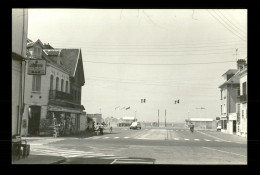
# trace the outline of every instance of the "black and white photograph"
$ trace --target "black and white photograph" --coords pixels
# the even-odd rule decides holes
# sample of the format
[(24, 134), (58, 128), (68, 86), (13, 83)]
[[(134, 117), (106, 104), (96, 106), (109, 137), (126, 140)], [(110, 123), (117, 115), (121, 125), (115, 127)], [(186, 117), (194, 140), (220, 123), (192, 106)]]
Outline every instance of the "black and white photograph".
[(169, 165), (248, 165), (248, 147), (247, 74), (248, 55), (247, 51), (248, 27), (248, 10), (241, 8), (223, 9), (219, 8), (209, 9), (134, 9), (64, 8), (12, 8), (12, 72), (11, 136), (11, 164), (78, 164)]

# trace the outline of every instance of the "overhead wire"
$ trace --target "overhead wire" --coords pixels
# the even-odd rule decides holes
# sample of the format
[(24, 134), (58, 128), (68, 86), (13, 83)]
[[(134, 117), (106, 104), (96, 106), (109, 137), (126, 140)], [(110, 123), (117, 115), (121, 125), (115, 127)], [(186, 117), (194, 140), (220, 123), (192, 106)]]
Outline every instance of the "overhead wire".
[(213, 10), (213, 11), (222, 21), (222, 22), (228, 26), (234, 31), (238, 34), (243, 37), (245, 37), (245, 34), (240, 32), (241, 31), (236, 30), (233, 26), (232, 28), (232, 25), (229, 25), (217, 12)]
[(219, 12), (223, 17), (229, 21), (229, 23), (235, 27), (243, 33), (245, 34), (245, 33), (242, 29), (238, 27), (229, 20), (220, 10), (216, 10), (218, 11), (219, 11)]
[(238, 37), (242, 40), (245, 41), (245, 39), (244, 38), (240, 38), (242, 37), (238, 35), (228, 28), (217, 18), (212, 14), (211, 13), (209, 10), (207, 10), (210, 15), (215, 19), (224, 27), (232, 33)]

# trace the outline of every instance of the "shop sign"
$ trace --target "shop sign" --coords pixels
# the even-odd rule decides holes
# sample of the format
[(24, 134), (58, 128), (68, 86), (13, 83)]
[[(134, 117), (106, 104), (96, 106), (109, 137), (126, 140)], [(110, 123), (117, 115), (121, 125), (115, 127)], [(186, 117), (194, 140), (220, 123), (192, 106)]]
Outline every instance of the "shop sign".
[(28, 63), (28, 75), (46, 75), (46, 61), (41, 59), (32, 59), (34, 60), (29, 60)]

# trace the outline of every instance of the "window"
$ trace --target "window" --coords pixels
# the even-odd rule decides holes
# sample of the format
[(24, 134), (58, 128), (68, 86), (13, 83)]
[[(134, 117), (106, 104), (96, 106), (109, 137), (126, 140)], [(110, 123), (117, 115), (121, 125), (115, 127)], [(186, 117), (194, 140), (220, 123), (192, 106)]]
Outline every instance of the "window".
[(63, 87), (64, 81), (65, 80), (61, 79), (61, 90), (63, 93)]
[(222, 114), (222, 104), (221, 106), (221, 116)]
[(59, 88), (59, 78), (57, 76), (56, 81), (56, 89), (58, 92)]
[(35, 47), (34, 50), (34, 54), (33, 54), (35, 58), (41, 58), (41, 48)]
[(242, 117), (244, 117), (244, 110), (242, 110)]
[(51, 75), (50, 80), (50, 90), (53, 90), (53, 75)]
[(248, 94), (246, 93), (247, 91), (246, 86), (246, 82), (245, 81), (242, 85), (242, 94), (244, 95)]
[(237, 90), (237, 96), (240, 96), (240, 87), (238, 87)]
[(221, 101), (222, 99), (222, 89), (221, 91)]
[(66, 81), (65, 92), (68, 93), (69, 93), (68, 90), (68, 81)]
[(32, 91), (40, 91), (41, 87), (41, 75), (33, 75), (32, 86)]

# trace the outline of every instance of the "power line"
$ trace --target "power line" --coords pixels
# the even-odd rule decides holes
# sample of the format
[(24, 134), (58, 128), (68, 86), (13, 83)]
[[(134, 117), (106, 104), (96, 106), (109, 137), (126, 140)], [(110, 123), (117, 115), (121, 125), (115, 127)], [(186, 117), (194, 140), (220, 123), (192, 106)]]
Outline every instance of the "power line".
[(232, 33), (238, 37), (242, 40), (244, 41), (246, 40), (240, 37), (242, 36), (239, 36), (228, 28), (217, 18), (213, 15), (211, 13), (209, 10), (207, 10), (210, 15), (215, 18), (218, 22)]
[[(163, 50), (165, 51), (159, 50), (149, 50), (143, 51), (137, 50), (139, 51), (133, 50), (107, 50), (109, 51), (103, 50), (83, 50), (86, 52), (199, 52), (208, 51), (221, 50), (219, 51), (228, 50), (232, 50), (235, 48), (228, 48), (226, 49), (219, 49), (203, 50), (176, 50), (178, 51), (174, 50)], [(241, 47), (244, 48), (246, 47)], [(236, 48), (238, 47), (234, 47)], [(160, 47), (159, 49), (161, 49)]]
[(215, 13), (217, 12), (213, 10), (213, 11), (222, 21), (223, 22), (227, 25), (233, 30), (243, 37), (246, 37), (244, 35), (246, 34), (239, 32), (241, 31), (238, 31), (227, 23), (218, 13)]
[[(76, 44), (93, 44), (99, 46), (157, 46), (155, 47), (162, 46), (176, 46), (183, 45), (185, 46), (190, 45), (194, 45), (196, 46), (200, 45), (204, 45), (208, 46), (210, 44), (222, 44), (219, 46), (224, 46), (225, 43), (229, 45), (235, 45), (230, 43), (239, 43), (244, 41), (230, 41), (228, 42), (220, 42), (212, 43), (208, 42), (204, 43), (176, 43), (160, 44), (150, 44), (154, 42), (150, 42), (146, 44), (142, 43), (142, 44), (111, 44), (112, 43), (103, 44), (106, 42), (75, 42)], [(64, 41), (66, 42), (50, 42), (53, 44), (73, 44), (73, 42), (68, 42)], [(198, 46), (201, 47), (203, 46)], [(92, 46), (94, 45), (90, 45)]]
[[(194, 54), (189, 54), (175, 55), (130, 55), (132, 54), (126, 55), (109, 55), (105, 54), (107, 55), (97, 54), (93, 54), (83, 53), (87, 55), (98, 56), (136, 56), (134, 57), (141, 56), (187, 56), (202, 55), (206, 55), (219, 54), (223, 54), (232, 53), (230, 52), (219, 52), (217, 53), (208, 53)], [(242, 53), (244, 52), (239, 52)]]
[(85, 62), (94, 63), (109, 64), (118, 64), (133, 65), (163, 65), (167, 66), (176, 65), (174, 66), (181, 65), (194, 65), (209, 64), (218, 64), (232, 62), (237, 62), (235, 61), (230, 61), (216, 62), (212, 62), (196, 63), (188, 63), (172, 64), (149, 64), (133, 63), (117, 63), (107, 62), (103, 62), (87, 61), (82, 61)]
[(145, 85), (161, 86), (177, 87), (181, 87), (194, 88), (200, 88), (211, 89), (218, 89), (218, 87), (214, 87), (214, 88), (213, 87), (199, 86), (186, 86), (172, 85), (158, 84), (146, 83), (130, 82), (126, 82), (111, 80), (103, 80), (97, 79), (85, 78), (88, 80), (104, 81), (106, 81), (118, 83), (134, 84)]
[(246, 33), (243, 31), (238, 27), (231, 22), (220, 10), (218, 10), (223, 17), (229, 21), (229, 23), (235, 27), (243, 33)]

